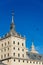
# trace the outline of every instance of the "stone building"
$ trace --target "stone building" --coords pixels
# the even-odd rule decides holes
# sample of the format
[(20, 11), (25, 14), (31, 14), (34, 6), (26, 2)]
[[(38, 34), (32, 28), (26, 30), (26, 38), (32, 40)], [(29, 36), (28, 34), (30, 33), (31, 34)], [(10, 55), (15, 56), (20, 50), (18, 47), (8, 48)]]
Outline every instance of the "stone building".
[(35, 49), (33, 42), (32, 43), (31, 50), (29, 52), (28, 49), (26, 47), (25, 43), (26, 44), (25, 40), (26, 42), (26, 38), (21, 36), (21, 35), (16, 32), (14, 22), (14, 16), (12, 16), (12, 22), (10, 26), (10, 31), (2, 37), (0, 39), (0, 59), (4, 64), (11, 65), (43, 65), (42, 55), (39, 54)]

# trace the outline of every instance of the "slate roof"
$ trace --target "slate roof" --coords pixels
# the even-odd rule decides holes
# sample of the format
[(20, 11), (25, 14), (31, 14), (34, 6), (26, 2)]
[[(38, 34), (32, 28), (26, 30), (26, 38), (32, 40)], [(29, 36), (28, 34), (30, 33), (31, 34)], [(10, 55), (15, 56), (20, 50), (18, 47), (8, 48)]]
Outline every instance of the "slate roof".
[(36, 60), (43, 61), (43, 55), (38, 54), (34, 53), (32, 53), (28, 52), (27, 54), (28, 58), (33, 59), (31, 60)]
[(0, 65), (7, 65), (1, 62), (3, 61), (0, 61)]

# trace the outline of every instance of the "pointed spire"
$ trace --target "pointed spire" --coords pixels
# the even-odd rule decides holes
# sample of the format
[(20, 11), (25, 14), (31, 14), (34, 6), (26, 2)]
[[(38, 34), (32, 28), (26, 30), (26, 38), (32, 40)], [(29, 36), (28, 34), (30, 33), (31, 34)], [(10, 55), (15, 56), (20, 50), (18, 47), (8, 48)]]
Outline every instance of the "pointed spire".
[(34, 42), (32, 42), (31, 50), (34, 51), (35, 49)]
[(15, 29), (14, 20), (14, 11), (12, 14), (12, 22), (10, 26), (10, 29), (11, 31)]
[(14, 23), (14, 13), (12, 13), (12, 23)]
[(32, 44), (30, 52), (34, 53), (38, 53), (35, 49), (34, 42), (32, 40)]

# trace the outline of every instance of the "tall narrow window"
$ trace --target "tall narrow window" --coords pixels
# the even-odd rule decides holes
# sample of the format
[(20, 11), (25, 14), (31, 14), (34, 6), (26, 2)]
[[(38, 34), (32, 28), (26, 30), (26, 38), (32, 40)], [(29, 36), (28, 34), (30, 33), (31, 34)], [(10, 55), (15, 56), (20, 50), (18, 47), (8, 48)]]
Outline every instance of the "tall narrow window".
[(20, 59), (17, 61), (20, 62)]
[(3, 48), (3, 43), (2, 46)]
[(18, 52), (18, 57), (20, 57), (20, 54)]
[(19, 46), (19, 41), (18, 44)]
[(8, 49), (9, 51), (9, 48)]
[(1, 59), (3, 59), (3, 55), (1, 55)]
[(24, 57), (24, 54), (22, 54), (22, 57)]
[(8, 40), (8, 44), (9, 46), (9, 42)]
[(9, 58), (7, 61), (9, 62)]
[(15, 41), (13, 41), (13, 44), (15, 44)]
[(15, 53), (12, 54), (15, 56)]
[(6, 47), (6, 43), (5, 41), (5, 45)]
[(28, 59), (27, 62), (28, 64)]
[(4, 58), (6, 58), (6, 54), (4, 54)]
[(9, 58), (9, 54), (8, 52), (8, 56)]
[(23, 46), (24, 46), (23, 42), (22, 45)]

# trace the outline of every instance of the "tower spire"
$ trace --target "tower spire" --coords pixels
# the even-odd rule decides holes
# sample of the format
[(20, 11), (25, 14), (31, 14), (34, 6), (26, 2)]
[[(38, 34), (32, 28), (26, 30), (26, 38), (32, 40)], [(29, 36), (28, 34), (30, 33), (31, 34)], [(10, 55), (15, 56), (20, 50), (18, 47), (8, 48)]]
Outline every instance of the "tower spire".
[(30, 50), (34, 51), (35, 50), (34, 43), (33, 41), (32, 44), (31, 48), (33, 49)]
[(11, 23), (10, 28), (11, 31), (15, 29), (14, 20), (14, 11), (12, 14), (12, 19)]
[(12, 13), (12, 23), (14, 23), (14, 13)]
[(38, 53), (35, 48), (34, 43), (32, 40), (31, 52), (34, 53)]

